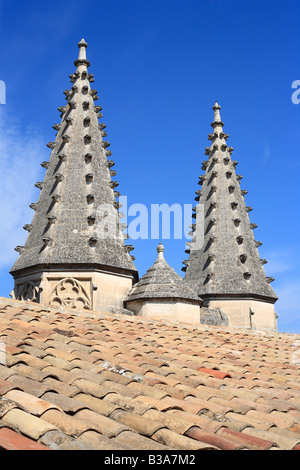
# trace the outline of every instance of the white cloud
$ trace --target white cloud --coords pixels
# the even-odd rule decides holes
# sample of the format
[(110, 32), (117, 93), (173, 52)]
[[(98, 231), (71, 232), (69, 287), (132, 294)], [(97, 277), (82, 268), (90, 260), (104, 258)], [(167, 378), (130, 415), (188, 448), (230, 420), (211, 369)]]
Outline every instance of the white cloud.
[(276, 292), (279, 298), (275, 305), (275, 310), (278, 315), (278, 327), (279, 331), (283, 332), (288, 331), (286, 332), (300, 333), (300, 280), (296, 280), (293, 282), (289, 282), (277, 287)]
[(275, 310), (278, 315), (278, 327), (279, 331), (300, 332), (300, 289), (299, 266), (299, 249), (292, 247), (287, 248), (283, 247), (281, 251), (275, 250), (267, 254), (268, 263), (265, 267), (266, 274), (276, 278), (276, 287), (274, 286), (275, 291), (279, 299), (278, 300), (275, 305)]
[(279, 298), (278, 303), (282, 309), (288, 314), (296, 312), (300, 312), (300, 279), (299, 281), (295, 281), (284, 285), (277, 288), (277, 294)]
[(0, 218), (1, 222), (0, 239), (1, 252), (0, 253), (0, 268), (12, 264), (18, 255), (14, 250), (15, 246), (24, 244), (27, 234), (22, 228), (25, 223), (30, 223), (33, 215), (33, 211), (27, 207), (30, 202), (35, 202), (31, 199), (36, 193), (36, 189), (34, 185), (41, 172), (40, 162), (48, 158), (45, 149), (45, 142), (37, 128), (23, 127), (16, 119), (12, 118), (7, 105), (0, 109), (0, 172), (1, 176), (0, 193)]
[(266, 272), (267, 272), (271, 275), (285, 272), (294, 269), (299, 264), (297, 260), (299, 259), (299, 250), (291, 248), (287, 249), (283, 249), (280, 251), (273, 251), (267, 254), (267, 259), (268, 263), (265, 267)]

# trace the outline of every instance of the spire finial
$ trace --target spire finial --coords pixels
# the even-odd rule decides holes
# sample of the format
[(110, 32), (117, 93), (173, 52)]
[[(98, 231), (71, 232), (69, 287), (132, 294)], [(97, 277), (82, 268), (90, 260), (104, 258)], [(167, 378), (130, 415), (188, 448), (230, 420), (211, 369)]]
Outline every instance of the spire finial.
[(90, 63), (86, 58), (86, 49), (88, 46), (88, 45), (84, 39), (80, 39), (82, 40), (78, 43), (79, 51), (78, 59), (74, 62), (74, 63), (76, 67), (81, 64), (85, 64), (87, 66), (91, 65), (90, 64)]
[(216, 101), (212, 109), (214, 110), (214, 120), (215, 122), (219, 122), (221, 121), (220, 112), (221, 107), (218, 103), (217, 101)]
[(159, 260), (164, 259), (164, 254), (163, 256), (164, 251), (164, 247), (161, 242), (160, 242), (158, 246), (157, 247), (158, 256), (157, 259)]
[(223, 127), (224, 123), (221, 120), (220, 111), (221, 107), (216, 100), (215, 103), (213, 107), (212, 108), (214, 112), (214, 120), (212, 124), (211, 123), (212, 127), (219, 126)]
[(84, 39), (80, 39), (82, 40), (78, 43), (78, 46), (79, 48), (84, 47), (86, 48), (88, 45)]

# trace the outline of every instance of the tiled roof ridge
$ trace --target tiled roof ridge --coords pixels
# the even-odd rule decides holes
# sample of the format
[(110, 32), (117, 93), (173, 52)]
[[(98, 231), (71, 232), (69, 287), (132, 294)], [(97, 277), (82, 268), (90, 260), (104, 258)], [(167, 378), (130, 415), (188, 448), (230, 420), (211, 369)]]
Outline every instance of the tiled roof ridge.
[(0, 308), (8, 306), (40, 312), (47, 312), (68, 314), (77, 317), (83, 316), (87, 317), (98, 318), (110, 317), (116, 319), (125, 319), (130, 322), (134, 322), (150, 324), (155, 324), (169, 326), (180, 326), (186, 329), (190, 329), (202, 331), (222, 331), (246, 334), (263, 337), (279, 337), (283, 336), (288, 337), (295, 338), (295, 340), (300, 339), (300, 333), (281, 332), (271, 331), (266, 331), (244, 328), (239, 328), (230, 326), (216, 325), (197, 324), (185, 322), (174, 322), (166, 320), (147, 319), (139, 316), (131, 315), (121, 312), (127, 312), (126, 309), (117, 311), (114, 313), (110, 312), (109, 309), (100, 312), (96, 311), (83, 309), (82, 311), (63, 308), (60, 309), (43, 305), (35, 302), (21, 300), (17, 300), (4, 297), (0, 297)]
[(293, 347), (296, 335), (252, 333), (246, 330), (156, 321), (121, 314), (63, 311), (45, 308), (39, 304), (0, 298), (0, 346), (5, 346), (5, 357), (0, 355), (0, 448), (11, 449), (33, 448), (35, 443), (54, 450), (153, 450), (248, 449), (300, 449), (300, 366)]

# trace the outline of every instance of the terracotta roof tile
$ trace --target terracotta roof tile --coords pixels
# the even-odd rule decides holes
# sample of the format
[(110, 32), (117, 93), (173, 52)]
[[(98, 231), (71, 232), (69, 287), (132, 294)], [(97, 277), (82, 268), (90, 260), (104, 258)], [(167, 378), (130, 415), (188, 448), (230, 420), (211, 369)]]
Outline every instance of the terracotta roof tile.
[(206, 409), (214, 413), (225, 414), (229, 412), (233, 411), (233, 407), (232, 407), (230, 402), (227, 402), (223, 401), (223, 404), (219, 403), (216, 403), (212, 400), (203, 400), (198, 398), (190, 397), (187, 397), (185, 401), (187, 401), (193, 405), (201, 407), (200, 409)]
[(228, 373), (219, 371), (219, 370), (204, 368), (206, 367), (200, 367), (198, 370), (198, 371), (207, 373), (217, 378), (222, 379), (226, 378), (230, 378), (233, 376)]
[(144, 403), (137, 399), (138, 397), (135, 399), (115, 393), (113, 394), (109, 394), (101, 401), (106, 403), (109, 402), (114, 405), (114, 409), (122, 409), (126, 411), (132, 412), (139, 415), (143, 415), (145, 413), (150, 409), (155, 408), (149, 403)]
[(242, 446), (251, 450), (267, 450), (273, 447), (277, 447), (277, 443), (263, 439), (249, 435), (248, 434), (236, 431), (223, 427), (218, 430), (218, 434), (228, 439), (241, 445)]
[(0, 396), (0, 428), (1, 426), (1, 417), (5, 415), (6, 413), (12, 409), (17, 408), (21, 408), (21, 406), (17, 404), (17, 403), (2, 396)]
[(93, 447), (90, 445), (86, 445), (83, 440), (80, 440), (85, 433), (81, 434), (80, 438), (76, 438), (69, 436), (65, 435), (65, 434), (58, 430), (50, 431), (40, 438), (39, 442), (47, 447), (52, 450), (93, 450)]
[(148, 419), (162, 423), (164, 423), (166, 428), (183, 435), (193, 426), (194, 422), (187, 418), (183, 418), (179, 415), (174, 414), (166, 412), (162, 412), (154, 409), (151, 409), (146, 412), (144, 416)]
[(101, 366), (97, 368), (101, 374), (101, 378), (102, 376), (104, 380), (104, 384), (107, 381), (118, 383), (122, 385), (123, 385), (127, 386), (129, 383), (134, 381), (134, 378), (130, 376), (130, 375), (129, 371), (126, 375), (126, 371), (119, 370), (119, 374), (116, 368), (114, 372), (105, 368)]
[(58, 367), (55, 367), (48, 364), (47, 363), (44, 369), (43, 368), (44, 379), (49, 378), (47, 377), (52, 377), (59, 381), (64, 383), (71, 384), (75, 379), (74, 375), (69, 371), (67, 371)]
[(171, 407), (175, 409), (179, 409), (196, 415), (202, 411), (203, 410), (208, 410), (208, 402), (199, 400), (195, 402), (191, 402), (190, 400), (184, 399), (186, 400), (181, 400), (169, 397), (167, 397), (162, 400), (160, 400), (161, 404), (166, 407), (163, 409), (170, 409)]
[(6, 364), (0, 364), (0, 447), (2, 431), (4, 449), (16, 437), (23, 439), (24, 446), (30, 448), (35, 443), (51, 449), (81, 450), (98, 449), (120, 450), (137, 449), (159, 450), (168, 449), (297, 449), (300, 445), (300, 365), (293, 363), (294, 342), (298, 339), (298, 335), (262, 333), (214, 326), (156, 322), (137, 317), (101, 312), (77, 312), (59, 311), (32, 303), (0, 299), (0, 340), (6, 345)]
[[(43, 392), (45, 393), (49, 391), (56, 392), (68, 397), (72, 397), (81, 391), (76, 387), (62, 382), (61, 382), (55, 378), (50, 376), (48, 376), (43, 380), (42, 384), (47, 385), (47, 389)], [(43, 396), (43, 393), (40, 395)]]
[[(32, 366), (22, 363), (17, 363), (15, 366), (10, 368), (11, 371), (14, 371), (14, 375), (23, 376), (23, 377), (28, 379), (26, 384), (30, 384), (29, 383), (28, 381), (32, 380), (38, 383), (40, 383), (45, 379), (46, 375), (44, 372)], [(32, 383), (32, 386), (34, 386), (34, 383)], [(26, 382), (24, 379), (22, 381)]]
[(129, 429), (127, 425), (122, 424), (122, 423), (110, 418), (100, 415), (100, 414), (90, 410), (82, 410), (76, 413), (76, 417), (86, 422), (87, 427), (89, 423), (93, 429), (94, 428), (99, 432), (109, 437), (116, 437), (119, 433)]
[(47, 411), (42, 415), (42, 419), (53, 425), (65, 434), (69, 436), (77, 438), (86, 430), (95, 429), (93, 425), (82, 420), (78, 416), (79, 412), (74, 416), (69, 415), (61, 411), (53, 409)]
[(185, 436), (180, 435), (174, 432), (167, 429), (161, 429), (154, 434), (153, 434), (152, 438), (162, 444), (170, 447), (174, 449), (183, 450), (215, 450), (218, 448), (213, 445), (208, 444)]
[(254, 415), (254, 418), (251, 414), (250, 415), (251, 411), (246, 414), (247, 415), (243, 415), (236, 413), (228, 413), (227, 416), (229, 418), (239, 420), (259, 429), (266, 430), (270, 429), (272, 427), (273, 423), (268, 420), (264, 420), (265, 416), (266, 415), (258, 413)]
[(192, 426), (197, 426), (204, 430), (211, 432), (216, 432), (219, 428), (223, 426), (223, 425), (220, 421), (214, 420), (204, 414), (199, 415), (195, 415), (181, 410), (173, 409), (169, 409), (171, 410), (167, 410), (166, 414), (167, 420), (169, 416), (176, 418), (177, 422), (181, 422), (180, 426), (184, 426), (185, 432)]
[(1, 419), (4, 424), (8, 427), (16, 431), (21, 433), (30, 438), (34, 440), (37, 440), (49, 431), (57, 428), (44, 420), (34, 416), (20, 409), (14, 408), (6, 413)]
[(23, 436), (16, 432), (15, 432), (8, 428), (0, 428), (0, 450), (16, 450), (20, 451), (25, 450), (49, 450), (47, 447)]
[(37, 416), (41, 416), (44, 412), (50, 409), (59, 409), (57, 406), (51, 403), (24, 392), (17, 390), (12, 390), (7, 393), (3, 398), (13, 401), (21, 406), (25, 410), (33, 415)]
[(48, 409), (52, 408), (56, 408), (62, 410), (68, 414), (73, 414), (80, 410), (89, 407), (85, 403), (81, 401), (76, 398), (71, 398), (67, 396), (62, 395), (58, 393), (51, 392), (47, 392), (42, 398), (44, 400), (49, 404)]
[(124, 431), (118, 435), (114, 440), (114, 444), (118, 446), (118, 449), (122, 448), (122, 444), (127, 449), (132, 449), (146, 451), (162, 451), (170, 450), (172, 449), (164, 445), (163, 445), (156, 441), (148, 438), (135, 432), (129, 431)]
[(99, 433), (95, 431), (85, 431), (80, 437), (77, 441), (79, 441), (84, 444), (88, 446), (89, 450), (112, 450), (117, 451), (124, 450), (128, 450), (131, 448), (126, 446), (126, 441), (124, 444), (119, 440), (113, 439)]
[(157, 388), (158, 387), (153, 387), (136, 382), (132, 382), (128, 384), (128, 388), (129, 388), (133, 391), (135, 396), (144, 395), (154, 398), (158, 400), (162, 400), (164, 398), (169, 396), (168, 392), (166, 392)]
[(154, 420), (148, 419), (147, 417), (123, 411), (124, 410), (117, 410), (112, 413), (111, 417), (121, 423), (125, 425), (130, 429), (132, 429), (136, 432), (147, 437), (151, 438), (154, 433), (161, 429), (165, 429), (167, 427), (165, 422), (157, 418)]
[(267, 440), (267, 439), (271, 440), (281, 449), (288, 450), (292, 450), (297, 444), (298, 446), (300, 442), (298, 438), (291, 437), (290, 435), (287, 437), (283, 430), (274, 427), (267, 432), (263, 430), (259, 429), (252, 428), (248, 428), (242, 431), (252, 436)]
[[(213, 397), (209, 399), (213, 404), (219, 405), (225, 409), (225, 414), (226, 412), (226, 408), (240, 414), (245, 414), (249, 411), (254, 408), (254, 404), (246, 403), (239, 399), (235, 398), (229, 401), (222, 398), (217, 397)], [(216, 408), (220, 411), (222, 409), (220, 408)]]
[(80, 393), (75, 396), (76, 402), (79, 401), (78, 402), (82, 403), (85, 407), (98, 413), (104, 416), (108, 416), (114, 411), (118, 408), (118, 405), (111, 403), (107, 400), (106, 399), (112, 396), (115, 396), (115, 394), (110, 394), (105, 397), (102, 399), (97, 398), (90, 395), (88, 394)]
[(18, 374), (14, 374), (4, 381), (0, 381), (0, 396), (3, 395), (9, 391), (15, 389), (19, 389), (28, 393), (32, 395), (39, 396), (43, 395), (47, 391), (49, 391), (48, 387), (44, 384), (33, 379), (28, 378)]
[(242, 444), (222, 437), (216, 434), (207, 432), (196, 427), (191, 427), (186, 433), (187, 436), (197, 440), (204, 443), (212, 445), (221, 450), (239, 450), (245, 448)]

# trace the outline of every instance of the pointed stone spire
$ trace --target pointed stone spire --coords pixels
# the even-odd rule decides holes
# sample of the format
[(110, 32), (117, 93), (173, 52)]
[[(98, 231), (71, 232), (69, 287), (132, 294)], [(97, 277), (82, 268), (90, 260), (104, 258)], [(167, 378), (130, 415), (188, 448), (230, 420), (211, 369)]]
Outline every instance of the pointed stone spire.
[[(264, 271), (263, 264), (260, 258), (253, 232), (257, 225), (251, 222), (249, 218), (250, 207), (246, 206), (244, 196), (248, 192), (240, 188), (241, 176), (236, 174), (235, 169), (237, 162), (231, 160), (232, 147), (228, 147), (226, 142), (229, 136), (223, 132), (224, 124), (221, 119), (219, 103), (213, 105), (214, 119), (212, 123), (213, 133), (208, 135), (211, 145), (205, 151), (209, 158), (201, 166), (206, 172), (200, 176), (199, 183), (201, 190), (196, 191), (196, 199), (199, 203), (193, 215), (196, 220), (192, 226), (193, 240), (188, 246), (189, 259), (184, 261), (185, 281), (190, 286), (200, 295), (209, 306), (226, 308), (233, 300), (253, 299), (272, 304), (276, 301), (277, 297), (269, 283)], [(245, 317), (240, 326), (249, 326), (249, 310), (246, 309)], [(258, 326), (263, 324), (262, 315), (257, 313), (255, 317)], [(271, 324), (275, 316), (273, 309), (270, 319), (265, 322)], [(226, 313), (229, 315), (232, 304)], [(237, 302), (235, 308), (237, 312)]]
[[(101, 106), (96, 106), (94, 101), (98, 99), (97, 91), (90, 87), (94, 77), (86, 70), (90, 64), (86, 57), (87, 44), (83, 39), (78, 43), (79, 55), (75, 62), (76, 70), (70, 77), (72, 85), (71, 89), (65, 91), (67, 102), (66, 106), (60, 107), (61, 122), (53, 126), (57, 132), (55, 140), (47, 145), (51, 150), (50, 160), (41, 164), (46, 170), (44, 181), (37, 183), (41, 190), (38, 202), (31, 205), (35, 212), (25, 246), (11, 271), (16, 281), (15, 288), (15, 298), (21, 298), (22, 284), (26, 272), (26, 280), (37, 279), (45, 303), (51, 303), (55, 287), (48, 279), (45, 272), (55, 273), (57, 279), (59, 271), (65, 272), (65, 276), (72, 278), (77, 272), (92, 280), (86, 289), (91, 297), (100, 296), (101, 289), (96, 278), (100, 272), (117, 279), (121, 290), (126, 296), (125, 279), (130, 279), (128, 291), (132, 284), (132, 280), (137, 278), (137, 272), (130, 255), (124, 243), (124, 236), (119, 220), (122, 215), (118, 210), (120, 204), (116, 199), (121, 194), (113, 190), (119, 183), (111, 179), (117, 173), (109, 168), (115, 163), (108, 159), (112, 153), (108, 148), (110, 144), (102, 138), (108, 134), (102, 130), (106, 127), (104, 123), (99, 124), (98, 119), (102, 117)], [(88, 305), (96, 306), (100, 303), (109, 302), (106, 294), (95, 302), (90, 300)], [(109, 289), (102, 287), (107, 294)], [(122, 276), (122, 282), (117, 276)]]

